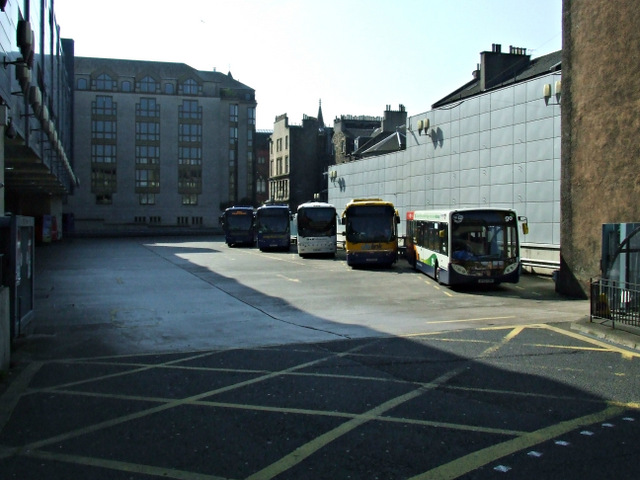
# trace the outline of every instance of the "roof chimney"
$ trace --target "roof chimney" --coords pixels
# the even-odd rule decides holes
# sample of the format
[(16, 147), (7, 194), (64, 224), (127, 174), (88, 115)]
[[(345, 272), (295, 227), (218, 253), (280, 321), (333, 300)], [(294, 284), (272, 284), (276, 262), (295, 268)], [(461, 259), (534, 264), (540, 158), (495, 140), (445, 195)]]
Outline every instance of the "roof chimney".
[(481, 91), (492, 88), (515, 76), (530, 64), (530, 56), (526, 54), (526, 48), (522, 48), (510, 46), (509, 54), (505, 54), (501, 53), (501, 44), (492, 44), (492, 52), (485, 51), (481, 53), (480, 73), (479, 78)]

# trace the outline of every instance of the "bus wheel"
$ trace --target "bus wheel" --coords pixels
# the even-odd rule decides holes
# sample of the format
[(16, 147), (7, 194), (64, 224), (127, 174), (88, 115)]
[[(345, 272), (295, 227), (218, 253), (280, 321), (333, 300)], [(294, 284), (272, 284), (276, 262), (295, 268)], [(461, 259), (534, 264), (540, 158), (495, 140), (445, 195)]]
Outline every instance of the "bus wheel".
[(439, 284), (441, 284), (440, 273), (440, 271), (438, 265), (436, 264), (434, 268), (434, 275), (435, 281)]

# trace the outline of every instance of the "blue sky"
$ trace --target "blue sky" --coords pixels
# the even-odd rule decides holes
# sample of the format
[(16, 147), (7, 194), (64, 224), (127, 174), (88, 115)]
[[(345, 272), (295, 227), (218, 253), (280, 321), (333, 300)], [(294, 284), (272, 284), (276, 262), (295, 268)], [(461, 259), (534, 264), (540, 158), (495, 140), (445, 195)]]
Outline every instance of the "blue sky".
[(74, 39), (76, 56), (87, 56), (186, 63), (199, 70), (231, 71), (234, 78), (257, 90), (257, 129), (272, 129), (275, 116), (286, 113), (291, 124), (301, 124), (303, 114), (316, 116), (320, 98), (325, 122), (332, 127), (334, 118), (341, 115), (362, 115), (381, 116), (387, 104), (396, 109), (402, 103), (410, 116), (428, 111), (433, 103), (470, 80), (483, 50), (490, 50), (493, 43), (501, 44), (504, 53), (511, 45), (525, 48), (535, 58), (560, 49), (562, 45), (561, 0), (268, 0), (111, 0), (88, 12), (87, 0), (55, 0), (55, 13), (62, 37)]

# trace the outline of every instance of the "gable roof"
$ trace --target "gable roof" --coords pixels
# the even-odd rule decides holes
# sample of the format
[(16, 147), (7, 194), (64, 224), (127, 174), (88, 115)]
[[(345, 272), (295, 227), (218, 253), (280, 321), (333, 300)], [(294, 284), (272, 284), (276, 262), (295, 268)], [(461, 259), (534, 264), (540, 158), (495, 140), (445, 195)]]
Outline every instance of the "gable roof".
[(560, 50), (529, 61), (523, 68), (515, 73), (509, 79), (491, 86), (491, 88), (483, 90), (481, 87), (480, 75), (475, 75), (474, 79), (436, 102), (432, 106), (434, 109), (445, 105), (472, 97), (484, 92), (489, 91), (511, 85), (556, 71), (561, 71), (562, 51)]

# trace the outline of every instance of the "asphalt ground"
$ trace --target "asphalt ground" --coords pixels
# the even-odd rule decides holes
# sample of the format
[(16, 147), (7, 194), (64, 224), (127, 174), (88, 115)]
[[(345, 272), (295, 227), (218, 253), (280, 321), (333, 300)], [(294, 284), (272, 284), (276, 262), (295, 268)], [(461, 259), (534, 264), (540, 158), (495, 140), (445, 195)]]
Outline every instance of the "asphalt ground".
[[(225, 343), (213, 348), (193, 348), (202, 345), (178, 338), (179, 349), (170, 352), (144, 340), (138, 353), (129, 346), (126, 353), (109, 348), (110, 330), (87, 314), (92, 308), (78, 309), (62, 298), (66, 337), (62, 342), (53, 330), (44, 329), (18, 346), (16, 372), (0, 398), (0, 478), (28, 479), (140, 479), (163, 478), (189, 479), (496, 478), (636, 478), (640, 416), (640, 352), (632, 348), (635, 332), (615, 332), (619, 339), (607, 334), (607, 327), (588, 323), (581, 315), (573, 321), (545, 323), (543, 310), (538, 322), (411, 334), (339, 339), (306, 328), (304, 341), (285, 328), (259, 341), (252, 332), (226, 331)], [(218, 302), (211, 315), (241, 314), (243, 308), (207, 288), (156, 257), (155, 286), (164, 287), (166, 276), (210, 302)], [(92, 271), (111, 266), (129, 287), (134, 274), (95, 247), (83, 270), (70, 261), (86, 293), (85, 304), (93, 288), (101, 288)], [(51, 269), (77, 249), (69, 249), (61, 256), (51, 254), (39, 272), (43, 280), (36, 306), (52, 307), (57, 292), (66, 291)], [(179, 302), (178, 289), (166, 294), (167, 302)], [(84, 318), (69, 317), (76, 308)], [(113, 312), (122, 307), (114, 299)], [(132, 270), (140, 265), (130, 259)]]

